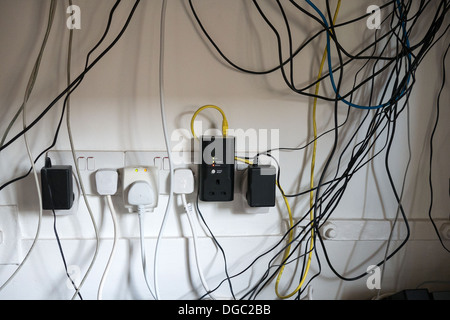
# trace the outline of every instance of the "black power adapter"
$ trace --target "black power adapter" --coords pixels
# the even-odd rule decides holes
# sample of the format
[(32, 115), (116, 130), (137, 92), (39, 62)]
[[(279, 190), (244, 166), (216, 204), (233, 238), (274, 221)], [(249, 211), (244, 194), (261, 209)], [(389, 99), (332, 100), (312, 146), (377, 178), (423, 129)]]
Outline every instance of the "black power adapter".
[(234, 162), (235, 152), (235, 138), (228, 136), (201, 136), (201, 162), (199, 170), (199, 196), (201, 201), (232, 201), (234, 197), (234, 174), (235, 166)]
[(248, 171), (247, 184), (248, 182), (246, 198), (249, 206), (254, 207), (271, 207), (275, 206), (276, 180), (276, 170), (274, 166), (268, 165), (252, 165), (248, 167)]
[(50, 158), (46, 158), (45, 166), (41, 170), (41, 180), (42, 204), (44, 210), (67, 210), (71, 209), (74, 201), (72, 167), (67, 165), (58, 165), (52, 166)]

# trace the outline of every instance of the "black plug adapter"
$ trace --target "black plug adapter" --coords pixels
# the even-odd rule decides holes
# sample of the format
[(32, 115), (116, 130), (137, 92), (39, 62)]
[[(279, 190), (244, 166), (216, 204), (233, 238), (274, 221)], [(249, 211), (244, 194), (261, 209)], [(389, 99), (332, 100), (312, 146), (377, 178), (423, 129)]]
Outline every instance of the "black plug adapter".
[(42, 204), (44, 210), (67, 210), (71, 209), (74, 201), (72, 167), (67, 165), (58, 165), (52, 166), (50, 158), (46, 158), (45, 166), (41, 170), (41, 182)]
[(201, 201), (232, 201), (234, 198), (234, 174), (235, 138), (230, 136), (201, 136), (201, 157), (202, 161), (199, 170), (199, 196)]
[(276, 178), (276, 170), (274, 166), (268, 165), (251, 165), (248, 169), (248, 174), (247, 183), (248, 183), (246, 196), (249, 206), (254, 207), (271, 207), (275, 206)]

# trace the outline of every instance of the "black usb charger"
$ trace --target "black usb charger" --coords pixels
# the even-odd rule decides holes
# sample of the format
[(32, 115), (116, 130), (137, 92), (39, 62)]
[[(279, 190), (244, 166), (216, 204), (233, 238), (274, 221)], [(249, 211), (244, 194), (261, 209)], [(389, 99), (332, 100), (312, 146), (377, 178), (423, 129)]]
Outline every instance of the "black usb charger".
[(45, 166), (41, 170), (41, 181), (42, 203), (44, 210), (67, 210), (71, 209), (74, 201), (73, 185), (72, 166), (68, 165), (57, 165), (53, 166), (50, 159), (47, 156)]
[(271, 207), (275, 206), (276, 180), (276, 170), (274, 166), (268, 165), (259, 165), (255, 164), (248, 167), (247, 190), (246, 198), (249, 206), (254, 207)]

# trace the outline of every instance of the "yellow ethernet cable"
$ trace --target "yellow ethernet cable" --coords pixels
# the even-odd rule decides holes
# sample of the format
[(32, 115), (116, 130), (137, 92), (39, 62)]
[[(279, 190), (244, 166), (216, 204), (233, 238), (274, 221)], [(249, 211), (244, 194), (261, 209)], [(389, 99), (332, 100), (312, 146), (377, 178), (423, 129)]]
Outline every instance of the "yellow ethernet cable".
[(235, 157), (235, 160), (246, 163), (247, 164), (251, 165), (254, 163), (249, 160), (243, 158), (237, 157)]
[(198, 138), (195, 133), (194, 128), (194, 123), (195, 119), (200, 112), (208, 108), (216, 109), (217, 110), (221, 113), (223, 118), (222, 127), (222, 132), (223, 136), (226, 136), (227, 135), (228, 127), (228, 122), (225, 114), (223, 110), (220, 108), (214, 105), (207, 105), (200, 107), (194, 114), (191, 120), (191, 125), (190, 123), (191, 131), (195, 139), (199, 139)]
[[(280, 294), (278, 288), (285, 265), (283, 264), (276, 279), (275, 288), (275, 292), (280, 299), (286, 299), (291, 297), (299, 291), (303, 285), (304, 281), (305, 281), (311, 264), (313, 248), (314, 248), (314, 231), (313, 224), (314, 214), (313, 210), (314, 198), (314, 194), (313, 190), (314, 186), (314, 174), (316, 154), (317, 144), (317, 133), (316, 116), (317, 96), (319, 92), (320, 85), (320, 81), (316, 84), (315, 91), (315, 95), (313, 103), (313, 112), (312, 116), (313, 120), (313, 129), (314, 133), (313, 152), (311, 161), (310, 198), (310, 210), (311, 238), (310, 246), (307, 263), (304, 274), (299, 284), (295, 290), (289, 294), (285, 295)], [(290, 252), (290, 243), (292, 242), (293, 232), (293, 222), (291, 210), (288, 202), (280, 186), (278, 186), (283, 195), (288, 210), (290, 227), (289, 238), (289, 245), (286, 250), (283, 260), (286, 260)], [(320, 80), (327, 56), (327, 48), (325, 48), (319, 70), (318, 79)], [(335, 24), (339, 11), (342, 0), (338, 0), (337, 5), (333, 19), (333, 25)]]

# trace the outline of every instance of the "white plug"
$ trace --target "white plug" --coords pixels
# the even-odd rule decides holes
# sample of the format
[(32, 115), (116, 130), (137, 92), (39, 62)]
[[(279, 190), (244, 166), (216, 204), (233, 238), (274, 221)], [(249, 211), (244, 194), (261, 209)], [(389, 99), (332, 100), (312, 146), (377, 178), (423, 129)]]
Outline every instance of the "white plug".
[(189, 203), (187, 203), (186, 194), (191, 194), (194, 190), (194, 178), (192, 170), (188, 169), (179, 168), (174, 170), (173, 183), (174, 183), (173, 188), (173, 192), (176, 194), (180, 194), (183, 202), (184, 207), (187, 213), (192, 211), (192, 205)]
[(128, 192), (128, 204), (138, 207), (139, 212), (146, 211), (146, 210), (151, 211), (157, 206), (157, 198), (149, 183), (145, 181), (135, 181), (131, 186)]
[(97, 192), (101, 195), (113, 195), (117, 192), (118, 178), (118, 173), (116, 170), (112, 169), (101, 169), (96, 172), (95, 177)]
[(95, 177), (97, 192), (101, 195), (106, 196), (106, 199), (111, 212), (111, 215), (114, 227), (114, 238), (113, 245), (108, 262), (106, 266), (98, 289), (97, 296), (98, 300), (102, 300), (103, 289), (106, 278), (110, 268), (111, 263), (115, 254), (116, 249), (116, 245), (118, 237), (117, 230), (117, 215), (113, 205), (112, 196), (117, 192), (118, 178), (118, 174), (117, 170), (111, 169), (101, 169), (96, 172)]
[(158, 206), (158, 183), (159, 177), (157, 168), (153, 167), (130, 167), (124, 168), (123, 175), (123, 182), (122, 186), (123, 190), (123, 198), (125, 206), (131, 212), (135, 212), (137, 207), (140, 212), (147, 211), (151, 211)]
[(173, 181), (174, 185), (173, 188), (173, 192), (177, 194), (189, 194), (193, 192), (194, 190), (194, 178), (192, 170), (188, 169), (179, 168), (174, 170), (174, 174)]
[(195, 213), (194, 208), (191, 203), (187, 203), (186, 194), (191, 194), (194, 190), (194, 176), (192, 170), (188, 169), (179, 168), (179, 169), (174, 170), (173, 182), (174, 182), (173, 188), (173, 192), (181, 195), (182, 200), (183, 204), (189, 223), (192, 232), (194, 248), (196, 263), (199, 276), (202, 284), (205, 290), (212, 299), (216, 300), (215, 296), (211, 293), (202, 269), (200, 263), (197, 240), (198, 236), (196, 231), (194, 219)]

